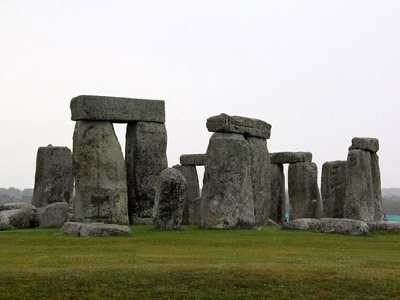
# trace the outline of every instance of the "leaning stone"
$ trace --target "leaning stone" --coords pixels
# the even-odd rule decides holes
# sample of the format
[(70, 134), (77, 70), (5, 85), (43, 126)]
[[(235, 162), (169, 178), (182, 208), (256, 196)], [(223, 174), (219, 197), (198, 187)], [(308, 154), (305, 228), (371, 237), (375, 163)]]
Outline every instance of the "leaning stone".
[(248, 136), (257, 137), (265, 139), (269, 139), (271, 134), (271, 125), (261, 120), (255, 119), (239, 116), (230, 116), (226, 114), (222, 114), (208, 118), (206, 124), (208, 131), (212, 132), (216, 132), (235, 133), (242, 134), (247, 137)]
[(270, 164), (270, 175), (271, 197), (271, 204), (269, 216), (270, 219), (279, 224), (283, 224), (285, 222), (286, 212), (286, 198), (285, 181), (285, 177), (283, 168), (283, 164)]
[(108, 122), (103, 122), (77, 121), (75, 128), (73, 140), (73, 157), (75, 181), (75, 185), (74, 212), (76, 220), (87, 222), (124, 223), (128, 223), (128, 211), (126, 174), (125, 163), (120, 145), (114, 132), (112, 123)]
[(165, 123), (165, 102), (161, 100), (151, 100), (128, 98), (82, 95), (72, 99), (70, 105), (72, 117), (70, 118), (75, 121), (81, 120), (94, 121), (108, 121), (116, 123), (141, 122), (150, 122)]
[(179, 229), (182, 223), (184, 205), (186, 201), (187, 189), (187, 181), (179, 170), (172, 168), (167, 168), (162, 171), (159, 177), (157, 184), (156, 194), (154, 202), (153, 221), (154, 228), (161, 229)]
[(365, 222), (357, 220), (350, 219), (334, 218), (320, 218), (320, 226), (317, 232), (326, 233), (336, 233), (348, 235), (363, 235), (368, 234), (369, 230), (368, 226)]
[(274, 221), (270, 219), (268, 219), (268, 221), (266, 225), (269, 226), (279, 226), (279, 224)]
[(28, 210), (24, 209), (14, 209), (10, 210), (0, 211), (0, 230), (15, 229), (21, 229), (30, 228), (30, 220), (31, 214)]
[(346, 189), (345, 218), (354, 219), (369, 222), (379, 221), (381, 219), (382, 211), (381, 186), (378, 156), (374, 153), (362, 150), (351, 150), (348, 155), (347, 164)]
[(172, 167), (180, 171), (185, 178), (187, 182), (187, 195), (184, 207), (182, 225), (194, 224), (193, 219), (193, 200), (200, 197), (199, 181), (196, 168), (197, 167), (189, 165), (189, 166), (176, 165)]
[(84, 237), (93, 236), (100, 236), (121, 235), (128, 235), (131, 233), (131, 229), (127, 226), (123, 226), (115, 224), (91, 223), (90, 223), (65, 222), (61, 230), (61, 231), (66, 234)]
[(315, 163), (303, 162), (302, 163), (290, 164), (288, 172), (288, 184), (290, 207), (290, 215), (289, 219), (292, 220), (302, 218), (315, 218), (317, 219), (321, 217), (322, 211), (320, 195), (318, 186), (317, 167)]
[(37, 208), (46, 206), (53, 203), (60, 202), (65, 202), (69, 204), (72, 196), (73, 186), (72, 163), (71, 150), (66, 147), (55, 147), (50, 145), (46, 147), (39, 147), (37, 154), (36, 162), (35, 185), (32, 200), (32, 204)]
[(388, 221), (380, 221), (376, 222), (367, 222), (370, 231), (400, 231), (400, 222)]
[(369, 151), (373, 153), (375, 153), (379, 151), (379, 143), (378, 139), (374, 138), (368, 138), (354, 137), (352, 140), (352, 144), (349, 149), (349, 150), (353, 150), (356, 149)]
[(62, 202), (57, 202), (59, 203), (54, 203), (49, 205), (42, 210), (39, 214), (39, 226), (42, 227), (60, 227), (66, 222), (67, 218), (68, 211), (69, 209), (67, 204)]
[(346, 198), (346, 169), (347, 161), (333, 161), (331, 162), (325, 162), (322, 167), (321, 184), (321, 192), (323, 208), (323, 213), (325, 217), (330, 218), (344, 218), (344, 206)]
[(15, 209), (22, 209), (31, 210), (35, 210), (35, 207), (32, 205), (28, 203), (22, 202), (16, 202), (14, 203), (8, 203), (0, 205), (0, 211), (10, 210)]
[(318, 219), (310, 218), (299, 218), (301, 219), (290, 220), (290, 221), (283, 224), (282, 225), (282, 229), (289, 230), (310, 230), (316, 228), (318, 225), (319, 227), (319, 221)]
[(251, 181), (251, 160), (249, 143), (245, 139), (243, 135), (231, 133), (214, 133), (210, 139), (209, 145), (207, 150), (203, 189), (202, 190), (202, 223), (205, 228), (251, 228), (254, 224), (254, 209), (252, 188)]
[(303, 162), (311, 162), (312, 160), (312, 153), (308, 152), (274, 152), (276, 153), (271, 153), (271, 155), (270, 159), (271, 163), (280, 164), (296, 163)]
[(127, 125), (125, 155), (125, 159), (127, 174), (129, 209), (129, 218), (131, 224), (152, 224), (152, 217), (157, 180), (162, 170), (168, 167), (166, 152), (167, 146), (167, 132), (164, 124), (145, 122), (136, 122)]
[(271, 204), (270, 170), (270, 159), (266, 140), (264, 139), (252, 137), (248, 137), (247, 140), (249, 144), (251, 159), (251, 164), (250, 168), (251, 172), (252, 189), (254, 209), (255, 223), (256, 226), (260, 226), (267, 225), (268, 221)]
[(181, 165), (186, 166), (204, 166), (205, 164), (206, 155), (204, 154), (184, 154), (180, 156), (180, 161)]
[(192, 224), (201, 226), (202, 224), (202, 206), (201, 197), (199, 197), (193, 200), (193, 220)]

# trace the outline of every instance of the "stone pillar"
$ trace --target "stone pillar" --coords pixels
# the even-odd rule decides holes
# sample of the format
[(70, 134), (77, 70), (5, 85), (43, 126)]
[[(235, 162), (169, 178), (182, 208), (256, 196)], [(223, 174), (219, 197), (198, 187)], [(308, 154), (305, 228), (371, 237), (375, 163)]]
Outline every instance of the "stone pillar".
[(167, 144), (167, 134), (165, 124), (150, 122), (135, 122), (127, 124), (126, 141), (126, 150), (125, 155), (127, 176), (129, 205), (129, 218), (131, 224), (152, 224), (152, 217), (156, 185), (157, 179), (163, 169), (168, 167), (166, 152)]
[(271, 205), (269, 218), (275, 222), (279, 224), (283, 224), (285, 222), (286, 206), (285, 176), (284, 173), (283, 164), (271, 164), (270, 169), (270, 174), (271, 196)]
[(77, 121), (76, 124), (73, 139), (73, 163), (75, 182), (75, 187), (74, 210), (76, 220), (86, 222), (123, 223), (128, 223), (128, 212), (126, 176), (125, 164), (121, 148), (114, 131), (112, 123), (105, 121)]
[(302, 218), (320, 218), (322, 213), (321, 200), (318, 185), (317, 170), (317, 166), (315, 163), (307, 162), (302, 162), (298, 163), (289, 164), (288, 179), (288, 183), (290, 207), (290, 214), (289, 219), (292, 220)]
[(197, 173), (196, 167), (191, 165), (185, 166), (180, 165), (176, 165), (172, 167), (180, 171), (185, 178), (187, 182), (187, 194), (186, 201), (184, 207), (182, 225), (194, 224), (193, 217), (193, 210), (194, 212), (193, 204), (193, 200), (200, 197), (199, 181)]
[(32, 204), (36, 207), (45, 207), (50, 204), (58, 202), (65, 202), (70, 206), (73, 190), (72, 159), (71, 150), (66, 147), (56, 147), (49, 145), (46, 147), (39, 147), (37, 154), (36, 163), (35, 185), (32, 200)]
[(254, 226), (254, 211), (251, 174), (251, 157), (249, 144), (241, 134), (227, 133), (214, 133), (210, 139), (206, 155), (206, 159), (205, 170), (202, 193), (202, 223), (205, 228), (249, 228)]
[(270, 159), (266, 139), (251, 137), (246, 137), (249, 144), (251, 159), (251, 175), (253, 199), (255, 219), (255, 226), (264, 226), (268, 224), (268, 221), (271, 204), (270, 172)]
[(379, 149), (379, 143), (377, 139), (369, 138), (353, 138), (352, 145), (349, 149), (347, 161), (346, 193), (345, 216), (347, 218), (359, 220), (368, 222), (379, 221), (382, 215), (381, 184), (379, 165), (379, 159), (376, 153)]
[(344, 218), (344, 206), (346, 199), (346, 169), (347, 161), (333, 161), (331, 162), (325, 162), (322, 167), (321, 186), (321, 192), (323, 208), (323, 213), (324, 217), (329, 218)]

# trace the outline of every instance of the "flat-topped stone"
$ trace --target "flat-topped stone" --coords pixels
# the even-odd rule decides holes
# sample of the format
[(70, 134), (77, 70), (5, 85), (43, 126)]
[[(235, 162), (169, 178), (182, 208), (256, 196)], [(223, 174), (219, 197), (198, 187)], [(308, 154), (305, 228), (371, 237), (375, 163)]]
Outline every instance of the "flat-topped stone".
[(230, 116), (226, 114), (222, 114), (208, 118), (206, 124), (208, 131), (213, 132), (238, 133), (246, 136), (261, 137), (259, 138), (269, 139), (271, 134), (271, 125), (261, 120), (255, 119), (239, 116)]
[(356, 149), (369, 151), (374, 153), (378, 152), (379, 148), (379, 140), (375, 138), (368, 138), (358, 137), (354, 137), (352, 140), (352, 144), (349, 148), (349, 150), (351, 150)]
[(205, 164), (206, 158), (206, 154), (184, 154), (180, 156), (180, 164), (183, 166), (204, 166)]
[(96, 223), (89, 223), (69, 222), (65, 222), (61, 229), (63, 233), (71, 235), (78, 235), (83, 237), (92, 236), (100, 236), (121, 235), (128, 235), (131, 233), (131, 229), (127, 226), (123, 225), (112, 224)]
[(118, 123), (137, 122), (135, 121), (165, 123), (165, 102), (161, 100), (152, 100), (129, 98), (102, 96), (82, 95), (72, 99), (70, 105), (72, 117), (70, 118), (75, 121), (79, 120), (102, 121), (108, 121)]
[(274, 152), (276, 153), (271, 153), (270, 160), (271, 163), (278, 164), (298, 163), (301, 162), (311, 162), (312, 160), (312, 153), (308, 152)]
[(400, 222), (390, 221), (379, 221), (377, 222), (367, 222), (370, 231), (389, 231), (400, 230)]

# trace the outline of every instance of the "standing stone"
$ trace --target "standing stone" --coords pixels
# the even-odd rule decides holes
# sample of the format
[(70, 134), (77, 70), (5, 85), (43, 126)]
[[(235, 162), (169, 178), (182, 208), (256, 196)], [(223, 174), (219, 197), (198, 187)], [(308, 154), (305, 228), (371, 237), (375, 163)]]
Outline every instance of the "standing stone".
[(254, 208), (255, 224), (257, 226), (267, 226), (271, 204), (270, 172), (270, 158), (267, 146), (267, 143), (265, 139), (252, 137), (248, 137), (247, 140), (249, 144), (251, 159), (251, 175), (253, 199)]
[(202, 226), (202, 214), (203, 216), (202, 209), (202, 199), (203, 198), (199, 197), (193, 200), (193, 219), (192, 217), (193, 223), (191, 224)]
[(36, 207), (44, 207), (50, 204), (58, 202), (65, 202), (70, 204), (73, 190), (72, 161), (71, 150), (66, 147), (55, 147), (51, 145), (45, 147), (39, 147), (37, 154), (36, 163), (35, 185), (32, 200), (32, 204)]
[(344, 218), (344, 206), (346, 199), (346, 169), (347, 161), (333, 161), (331, 162), (325, 162), (322, 167), (321, 186), (321, 192), (323, 208), (323, 213), (326, 218)]
[(285, 178), (283, 166), (282, 164), (270, 164), (270, 175), (271, 197), (271, 205), (269, 218), (275, 222), (279, 224), (283, 224), (285, 222), (286, 204)]
[(194, 224), (193, 217), (193, 210), (194, 212), (193, 204), (193, 200), (200, 197), (199, 181), (196, 168), (195, 166), (188, 166), (176, 165), (172, 167), (180, 171), (185, 178), (187, 182), (187, 195), (183, 213), (183, 219), (182, 224), (186, 225), (190, 224)]
[(162, 171), (158, 179), (156, 193), (154, 202), (153, 219), (153, 224), (156, 229), (179, 229), (182, 223), (184, 205), (186, 201), (187, 189), (186, 187), (187, 183), (185, 178), (178, 169), (168, 168)]
[(377, 154), (362, 150), (356, 149), (354, 150), (350, 150), (348, 154), (347, 165), (346, 195), (345, 214), (346, 218), (359, 220), (369, 222), (379, 221), (381, 217), (382, 213), (381, 188), (379, 165), (378, 157)]
[(167, 134), (165, 125), (160, 123), (140, 122), (127, 124), (125, 158), (126, 164), (128, 188), (129, 208), (129, 218), (131, 224), (152, 224), (152, 218), (155, 194), (156, 192), (157, 179), (163, 169), (168, 167), (166, 152), (167, 146)]
[(251, 174), (251, 160), (249, 144), (241, 134), (225, 133), (214, 133), (210, 139), (206, 155), (206, 162), (202, 193), (202, 206), (203, 218), (202, 223), (205, 228), (249, 228), (254, 226), (254, 211)]
[(315, 163), (307, 162), (289, 164), (288, 177), (288, 183), (290, 207), (290, 214), (289, 219), (292, 220), (302, 218), (320, 218), (322, 213), (321, 200), (318, 185), (317, 170), (317, 166)]
[(126, 173), (124, 160), (120, 145), (114, 132), (113, 126), (111, 122), (91, 121), (77, 121), (76, 124), (73, 139), (73, 162), (75, 181), (75, 187), (74, 210), (76, 220), (86, 222), (123, 223), (128, 223)]

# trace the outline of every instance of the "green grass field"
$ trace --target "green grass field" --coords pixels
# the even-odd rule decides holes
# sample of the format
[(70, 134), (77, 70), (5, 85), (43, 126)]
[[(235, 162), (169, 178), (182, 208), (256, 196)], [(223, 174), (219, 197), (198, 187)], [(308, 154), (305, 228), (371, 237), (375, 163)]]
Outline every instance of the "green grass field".
[(0, 232), (0, 299), (400, 299), (400, 234), (374, 234), (359, 237), (291, 231), (283, 231), (277, 227), (264, 227), (264, 231), (250, 230), (209, 230), (199, 229), (194, 226), (185, 226), (179, 231), (154, 231), (151, 226), (132, 226), (132, 235), (127, 237), (76, 237), (63, 235), (56, 229), (13, 230)]

